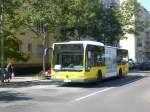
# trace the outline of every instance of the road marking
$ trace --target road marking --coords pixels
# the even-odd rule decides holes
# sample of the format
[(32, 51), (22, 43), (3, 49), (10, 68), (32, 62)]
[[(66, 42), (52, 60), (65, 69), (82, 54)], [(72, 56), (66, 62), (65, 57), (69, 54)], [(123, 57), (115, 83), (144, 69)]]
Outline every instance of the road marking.
[[(106, 88), (102, 90), (89, 94), (76, 99), (74, 100), (76, 101), (80, 101), (87, 98), (98, 94), (101, 93), (105, 92), (112, 89), (117, 88), (115, 87), (108, 87), (110, 88)], [(131, 83), (131, 85), (133, 81), (134, 82), (140, 79), (141, 78), (136, 78), (138, 79), (134, 79), (132, 80), (121, 84), (121, 86), (126, 85)]]
[(87, 98), (98, 94), (101, 93), (105, 92), (114, 88), (116, 87), (111, 87), (109, 88), (108, 88), (95, 92), (85, 96), (83, 96), (79, 98), (75, 99), (75, 101), (80, 101)]

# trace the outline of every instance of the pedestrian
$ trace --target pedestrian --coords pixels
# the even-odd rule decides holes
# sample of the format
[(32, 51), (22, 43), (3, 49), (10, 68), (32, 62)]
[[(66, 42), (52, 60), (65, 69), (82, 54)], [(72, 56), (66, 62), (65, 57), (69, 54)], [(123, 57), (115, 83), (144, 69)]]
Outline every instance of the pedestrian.
[(9, 62), (6, 67), (6, 69), (7, 73), (6, 78), (8, 81), (9, 83), (10, 79), (12, 79), (13, 70), (13, 66), (11, 62)]

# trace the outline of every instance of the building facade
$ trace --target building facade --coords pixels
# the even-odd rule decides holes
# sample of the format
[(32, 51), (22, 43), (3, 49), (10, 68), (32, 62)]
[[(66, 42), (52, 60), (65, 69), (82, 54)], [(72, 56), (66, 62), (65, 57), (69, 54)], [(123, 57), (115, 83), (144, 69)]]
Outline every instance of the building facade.
[[(46, 38), (46, 42), (45, 45), (47, 46), (44, 46), (43, 42), (43, 38), (41, 37), (37, 37), (37, 35), (34, 35), (36, 34), (32, 32), (28, 30), (29, 31), (25, 30), (26, 31), (22, 30), (25, 28), (20, 28), (20, 31), (17, 32), (16, 36), (20, 41), (21, 39), (21, 44), (19, 44), (17, 50), (22, 52), (28, 55), (29, 57), (28, 61), (24, 62), (23, 61), (15, 62), (14, 63), (15, 65), (20, 67), (23, 66), (21, 67), (32, 66), (42, 66), (43, 58), (44, 51), (45, 47), (50, 47), (55, 40), (54, 39), (51, 35), (48, 35), (48, 38)], [(50, 62), (49, 55), (45, 57), (45, 62), (48, 63)]]

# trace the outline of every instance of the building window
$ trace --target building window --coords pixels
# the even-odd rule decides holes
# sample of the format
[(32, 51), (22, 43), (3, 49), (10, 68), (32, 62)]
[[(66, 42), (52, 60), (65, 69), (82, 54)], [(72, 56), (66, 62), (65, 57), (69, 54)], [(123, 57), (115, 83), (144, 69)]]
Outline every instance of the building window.
[(150, 42), (146, 42), (145, 45), (147, 48), (150, 46)]
[(137, 42), (137, 47), (142, 47), (142, 43), (141, 39), (138, 39)]
[(32, 53), (32, 44), (28, 44), (28, 52), (31, 53)]
[(37, 54), (41, 56), (44, 54), (44, 46), (42, 45), (38, 45), (37, 48)]
[(149, 41), (150, 37), (150, 32), (147, 31), (146, 34), (146, 39), (148, 39)]
[(142, 43), (138, 42), (137, 46), (140, 47), (142, 47)]

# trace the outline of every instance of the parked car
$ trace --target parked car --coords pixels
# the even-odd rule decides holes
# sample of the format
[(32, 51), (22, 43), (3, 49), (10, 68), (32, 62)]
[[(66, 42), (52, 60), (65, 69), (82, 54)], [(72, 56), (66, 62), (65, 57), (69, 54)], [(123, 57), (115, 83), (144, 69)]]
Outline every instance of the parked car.
[(51, 77), (51, 68), (49, 68), (49, 69), (45, 71), (45, 77), (46, 79), (50, 79)]
[(139, 70), (150, 70), (150, 61), (146, 62), (144, 62), (140, 64), (139, 68), (141, 69)]
[(133, 68), (135, 69), (139, 69), (141, 64), (142, 63), (136, 63), (138, 62), (134, 63), (134, 67)]

